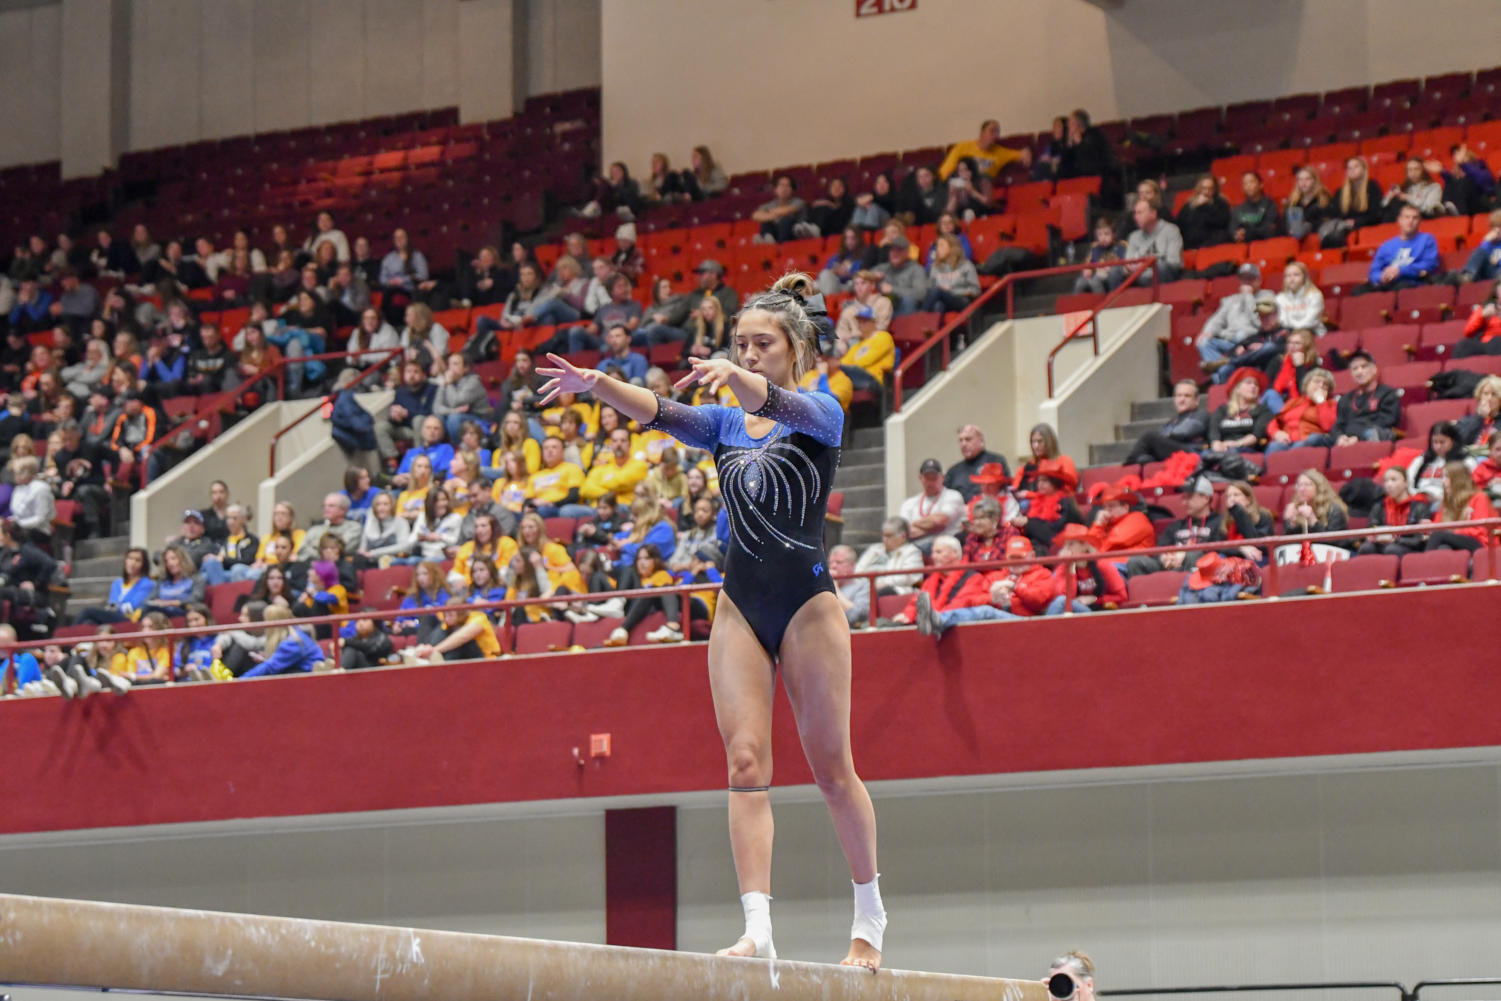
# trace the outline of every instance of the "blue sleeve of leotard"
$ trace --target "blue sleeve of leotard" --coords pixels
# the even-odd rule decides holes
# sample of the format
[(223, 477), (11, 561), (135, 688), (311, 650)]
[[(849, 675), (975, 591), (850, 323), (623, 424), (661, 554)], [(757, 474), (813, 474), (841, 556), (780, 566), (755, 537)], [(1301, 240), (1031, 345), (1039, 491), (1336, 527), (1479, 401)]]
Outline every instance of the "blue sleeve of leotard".
[(650, 430), (662, 430), (689, 447), (713, 451), (718, 444), (723, 415), (726, 408), (719, 405), (690, 406), (658, 396), (658, 411), (656, 417), (643, 427)]
[(775, 420), (794, 431), (806, 434), (825, 445), (833, 447), (841, 444), (844, 415), (841, 406), (833, 396), (820, 392), (793, 392), (768, 383), (768, 398), (761, 408), (752, 412), (753, 416), (767, 417)]

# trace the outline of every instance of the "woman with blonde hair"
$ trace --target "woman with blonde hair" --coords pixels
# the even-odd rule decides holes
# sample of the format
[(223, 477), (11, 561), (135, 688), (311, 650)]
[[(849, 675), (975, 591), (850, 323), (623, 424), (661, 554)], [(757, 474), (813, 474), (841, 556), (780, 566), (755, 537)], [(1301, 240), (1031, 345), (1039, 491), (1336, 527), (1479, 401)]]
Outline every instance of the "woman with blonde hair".
[(1342, 531), (1349, 527), (1347, 507), (1322, 472), (1314, 469), (1305, 469), (1296, 479), (1292, 498), (1285, 507), (1283, 517), (1285, 534), (1313, 534)]
[(1404, 177), (1401, 183), (1395, 185), (1387, 192), (1383, 201), (1384, 217), (1387, 221), (1395, 221), (1403, 206), (1410, 205), (1417, 209), (1424, 218), (1432, 218), (1446, 213), (1442, 200), (1442, 185), (1432, 179), (1428, 174), (1421, 159), (1413, 155), (1406, 160), (1404, 166)]
[[(1226, 541), (1249, 540), (1275, 535), (1275, 515), (1260, 504), (1250, 483), (1240, 480), (1227, 482), (1224, 494), (1224, 511), (1221, 527)], [(1249, 545), (1241, 548), (1241, 555), (1258, 563), (1266, 563), (1265, 550)]]
[(936, 236), (932, 263), (929, 269), (930, 288), (919, 307), (922, 311), (950, 312), (961, 311), (979, 294), (980, 288), (977, 271), (973, 262), (966, 258), (958, 238), (952, 233), (941, 233)]
[(528, 512), (521, 517), (516, 530), (516, 543), (521, 550), (532, 549), (541, 554), (544, 568), (553, 588), (565, 587), (576, 593), (584, 590), (584, 585), (578, 574), (577, 569), (565, 546), (548, 536), (545, 520), (535, 512)]
[(720, 300), (712, 295), (706, 295), (700, 305), (687, 320), (685, 326), (689, 336), (684, 347), (684, 358), (696, 357), (701, 358), (724, 357), (729, 353), (726, 338), (726, 320)]
[(693, 148), (690, 159), (690, 167), (682, 171), (680, 175), (684, 192), (694, 201), (701, 201), (719, 194), (728, 188), (728, 180), (725, 173), (715, 160), (708, 146), (698, 145)]
[(498, 504), (515, 514), (521, 514), (530, 496), (530, 475), (527, 470), (525, 460), (520, 452), (497, 449), (495, 454), (500, 456), (501, 475), (496, 478), (492, 486), (492, 496)]
[(1488, 454), (1491, 435), (1497, 429), (1498, 418), (1501, 414), (1501, 375), (1486, 375), (1477, 385), (1474, 392), (1475, 408), (1473, 413), (1462, 418), (1456, 424), (1461, 446), (1472, 456), (1483, 457)]
[(1335, 200), (1336, 218), (1327, 221), (1320, 231), (1323, 246), (1327, 249), (1344, 246), (1350, 232), (1354, 229), (1380, 224), (1382, 213), (1382, 194), (1378, 185), (1370, 176), (1369, 167), (1365, 159), (1354, 155), (1346, 160), (1346, 178)]
[(1289, 235), (1299, 240), (1311, 233), (1318, 232), (1324, 223), (1335, 216), (1331, 206), (1334, 197), (1325, 186), (1317, 173), (1309, 165), (1304, 165), (1295, 172), (1294, 186), (1284, 206), (1284, 215)]
[[(826, 509), (843, 430), (843, 411), (832, 395), (797, 390), (798, 381), (817, 363), (819, 331), (805, 309), (806, 274), (790, 274), (747, 300), (732, 326), (730, 358), (693, 360), (679, 387), (699, 383), (712, 393), (728, 387), (738, 405), (691, 407), (550, 356), (544, 401), (562, 392), (590, 392), (647, 428), (667, 429), (685, 446), (714, 453), (730, 526), (730, 542), (709, 642), (710, 684), (726, 757), (731, 843), (745, 922), (743, 934), (724, 953), (774, 959), (770, 906), (773, 823), (770, 799), (772, 710), (775, 678), (780, 674), (789, 694), (811, 771), (823, 793), (850, 870), (855, 904), (846, 964), (877, 970), (887, 918), (879, 893), (874, 808), (854, 765), (849, 736), (851, 670), (848, 626), (828, 570), (822, 542)], [(660, 504), (649, 491), (632, 501), (637, 520), (660, 518)], [(655, 544), (650, 527), (636, 545)], [(623, 564), (635, 571), (635, 549)]]
[(305, 530), (296, 527), (296, 517), (294, 507), (288, 502), (282, 501), (275, 504), (272, 511), (272, 526), (261, 539), (256, 554), (255, 564), (259, 566), (256, 575), (269, 563), (275, 562), (274, 558), (269, 558), (274, 540), (278, 538), (288, 538), (293, 553), (301, 549), (306, 535)]
[(397, 513), (411, 524), (415, 524), (421, 514), (429, 493), (435, 486), (431, 461), (426, 454), (418, 454), (414, 458), (409, 470), (407, 488), (401, 491), (397, 499)]
[(526, 472), (530, 474), (537, 471), (541, 464), (540, 444), (528, 433), (526, 420), (519, 411), (509, 410), (502, 419), (497, 434), (497, 446), (492, 452), (492, 461), (504, 453), (517, 451), (524, 459)]
[(1310, 330), (1317, 337), (1325, 332), (1324, 316), (1325, 303), (1323, 294), (1312, 281), (1310, 269), (1303, 262), (1294, 260), (1284, 267), (1283, 287), (1275, 296), (1280, 325), (1288, 330)]
[[(1442, 504), (1435, 520), (1444, 523), (1497, 519), (1497, 512), (1486, 493), (1477, 489), (1470, 469), (1464, 462), (1455, 460), (1446, 464), (1444, 474), (1445, 486)], [(1495, 545), (1495, 529), (1482, 527), (1458, 527), (1430, 533), (1425, 548), (1430, 551), (1444, 549), (1474, 551), (1485, 545)]]
[(265, 609), (264, 621), (282, 623), (264, 630), (265, 642), (263, 660), (245, 673), (240, 678), (256, 678), (288, 673), (317, 671), (323, 668), (323, 653), (318, 643), (300, 628), (290, 623), (295, 616), (291, 609), (272, 604)]

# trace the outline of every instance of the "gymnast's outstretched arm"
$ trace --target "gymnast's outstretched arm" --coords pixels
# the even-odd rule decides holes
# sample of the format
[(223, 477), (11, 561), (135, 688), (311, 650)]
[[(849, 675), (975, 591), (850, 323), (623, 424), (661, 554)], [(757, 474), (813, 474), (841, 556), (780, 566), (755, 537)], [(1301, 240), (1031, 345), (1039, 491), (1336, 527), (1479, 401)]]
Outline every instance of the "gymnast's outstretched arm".
[(550, 353), (547, 357), (554, 367), (538, 368), (539, 373), (550, 378), (541, 388), (541, 405), (546, 406), (564, 392), (575, 393), (589, 392), (602, 402), (609, 404), (630, 420), (643, 424), (650, 422), (657, 416), (658, 398), (651, 390), (609, 377), (595, 370), (579, 368), (566, 359)]

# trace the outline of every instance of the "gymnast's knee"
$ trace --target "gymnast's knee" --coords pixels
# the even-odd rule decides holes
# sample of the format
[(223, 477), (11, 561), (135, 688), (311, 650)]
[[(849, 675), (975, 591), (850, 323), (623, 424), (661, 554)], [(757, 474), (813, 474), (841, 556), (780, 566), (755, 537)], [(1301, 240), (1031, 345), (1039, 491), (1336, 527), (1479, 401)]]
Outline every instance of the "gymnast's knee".
[(732, 741), (727, 749), (728, 769), (728, 783), (731, 788), (756, 788), (770, 784), (771, 776), (769, 749), (758, 742), (740, 741)]
[(826, 801), (833, 802), (841, 801), (847, 798), (860, 781), (848, 756), (838, 755), (825, 759), (820, 759), (810, 756), (809, 761), (815, 783)]

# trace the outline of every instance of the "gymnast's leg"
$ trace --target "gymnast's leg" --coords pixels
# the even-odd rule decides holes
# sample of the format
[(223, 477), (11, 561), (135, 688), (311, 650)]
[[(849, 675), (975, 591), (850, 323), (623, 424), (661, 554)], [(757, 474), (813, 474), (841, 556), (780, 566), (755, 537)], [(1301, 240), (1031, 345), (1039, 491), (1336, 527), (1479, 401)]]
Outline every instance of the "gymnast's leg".
[(720, 955), (775, 957), (769, 912), (771, 863), (774, 829), (768, 789), (772, 780), (771, 723), (775, 676), (772, 662), (745, 619), (728, 595), (722, 592), (710, 636), (708, 656), (711, 690), (728, 763), (729, 823), (732, 852), (746, 920), (745, 934)]
[(876, 855), (877, 831), (872, 801), (854, 766), (850, 742), (851, 656), (849, 627), (834, 594), (822, 591), (808, 600), (794, 615), (781, 644), (781, 668), (807, 760), (828, 807), (854, 883), (855, 913), (850, 949), (842, 964), (879, 969), (886, 916), (879, 895)]

